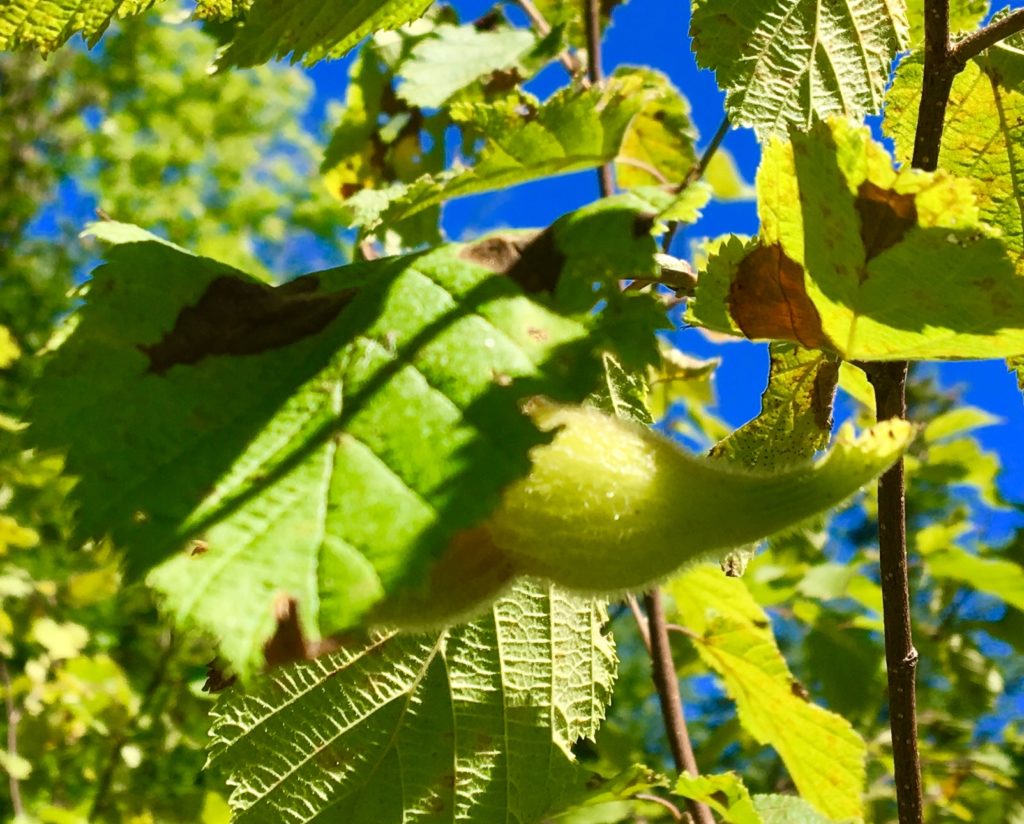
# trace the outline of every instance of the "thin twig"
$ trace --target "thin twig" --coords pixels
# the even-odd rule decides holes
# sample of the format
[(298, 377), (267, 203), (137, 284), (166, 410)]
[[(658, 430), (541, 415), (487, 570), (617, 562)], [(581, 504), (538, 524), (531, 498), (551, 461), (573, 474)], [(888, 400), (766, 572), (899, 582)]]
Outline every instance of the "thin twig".
[(379, 259), (380, 255), (373, 243), (369, 238), (364, 238), (358, 243), (356, 248), (358, 259), (364, 261), (373, 261)]
[[(540, 11), (531, 0), (514, 0), (526, 15), (533, 27), (541, 37), (546, 37), (552, 31), (552, 27)], [(574, 79), (578, 79), (586, 88), (590, 83), (583, 76), (583, 67), (578, 57), (567, 49), (560, 52), (558, 56), (559, 60)]]
[(688, 185), (702, 178), (714, 156), (728, 133), (731, 124), (727, 113), (723, 118), (718, 128), (697, 162), (688, 173), (685, 184)]
[(651, 641), (649, 625), (647, 620), (640, 608), (635, 596), (629, 595), (627, 599), (628, 606), (631, 611), (636, 622), (641, 639), (649, 655), (651, 654)]
[[(681, 195), (688, 187), (702, 178), (706, 171), (712, 159), (717, 152), (729, 131), (730, 123), (727, 113), (723, 118), (717, 130), (697, 161), (688, 172), (686, 177), (678, 190)], [(662, 241), (662, 250), (667, 253), (676, 234), (679, 226), (678, 222), (671, 222), (668, 226)]]
[(666, 799), (651, 793), (638, 793), (633, 797), (639, 801), (645, 801), (658, 804), (668, 810), (675, 821), (683, 821), (683, 813), (678, 807)]
[[(21, 715), (14, 702), (12, 684), (6, 664), (6, 661), (0, 660), (0, 676), (2, 680), (5, 692), (5, 701), (7, 725), (7, 751), (10, 756), (16, 757), (18, 753), (17, 728)], [(20, 788), (20, 782), (13, 770), (9, 770), (9, 790), (11, 798), (12, 810), (16, 818), (24, 817), (25, 811)]]
[(618, 156), (615, 163), (632, 166), (643, 171), (657, 179), (659, 185), (664, 186), (671, 186), (672, 182), (659, 170), (653, 165), (634, 158), (622, 156)]
[[(683, 712), (678, 680), (669, 642), (661, 591), (657, 587), (644, 597), (649, 632), (653, 679), (657, 690), (666, 732), (677, 770), (695, 776), (699, 773)], [(687, 807), (698, 824), (714, 824), (714, 819), (708, 806), (687, 798)]]
[[(587, 75), (591, 86), (600, 86), (603, 79), (601, 44), (601, 33), (600, 0), (583, 0), (583, 13), (587, 47)], [(601, 198), (608, 197), (614, 192), (615, 188), (613, 169), (611, 164), (604, 164), (598, 168), (598, 181)]]
[(970, 34), (953, 44), (949, 50), (949, 59), (962, 67), (969, 60), (978, 55), (986, 49), (1011, 36), (1024, 30), (1024, 9), (1019, 9), (1002, 18)]

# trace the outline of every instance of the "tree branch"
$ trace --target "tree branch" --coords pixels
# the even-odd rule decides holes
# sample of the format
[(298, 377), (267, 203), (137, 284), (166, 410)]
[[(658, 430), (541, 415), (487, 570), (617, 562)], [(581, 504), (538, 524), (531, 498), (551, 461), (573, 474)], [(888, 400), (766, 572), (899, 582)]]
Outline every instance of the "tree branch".
[[(5, 660), (0, 660), (0, 679), (2, 679), (4, 690), (7, 726), (7, 737), (6, 746), (8, 753), (12, 756), (17, 756), (18, 743), (17, 738), (17, 726), (20, 719), (20, 713), (14, 702), (12, 685)], [(12, 808), (15, 818), (20, 818), (26, 814), (20, 789), (20, 781), (13, 772), (9, 772), (9, 786)]]
[[(540, 11), (531, 0), (513, 0), (523, 10), (533, 27), (541, 37), (547, 36), (553, 29)], [(589, 81), (582, 77), (583, 69), (581, 62), (573, 53), (566, 49), (559, 52), (558, 59), (574, 79), (579, 79), (584, 86), (589, 86)]]
[[(888, 697), (898, 811), (900, 824), (923, 824), (923, 795), (916, 725), (916, 670), (918, 654), (913, 644), (906, 544), (905, 481), (904, 462), (900, 460), (878, 480), (878, 521), (885, 649), (888, 686)], [(875, 391), (878, 420), (906, 417), (905, 386), (908, 366), (905, 361), (868, 366), (866, 373)]]
[[(685, 720), (676, 672), (669, 642), (661, 591), (657, 588), (644, 597), (647, 614), (647, 636), (650, 642), (648, 648), (652, 663), (652, 675), (659, 698), (664, 723), (674, 761), (678, 772), (697, 776), (699, 772)], [(698, 824), (714, 824), (714, 819), (708, 806), (687, 798), (688, 810)], [(645, 634), (643, 625), (638, 618), (642, 638)]]
[(998, 20), (970, 34), (958, 41), (949, 48), (948, 56), (951, 61), (961, 68), (971, 59), (986, 49), (1011, 36), (1024, 30), (1024, 9), (1019, 9)]
[[(587, 45), (587, 75), (591, 86), (599, 86), (603, 80), (601, 46), (600, 0), (583, 0), (583, 14)], [(598, 182), (601, 197), (607, 197), (613, 193), (615, 189), (613, 169), (611, 164), (604, 164), (598, 168)]]

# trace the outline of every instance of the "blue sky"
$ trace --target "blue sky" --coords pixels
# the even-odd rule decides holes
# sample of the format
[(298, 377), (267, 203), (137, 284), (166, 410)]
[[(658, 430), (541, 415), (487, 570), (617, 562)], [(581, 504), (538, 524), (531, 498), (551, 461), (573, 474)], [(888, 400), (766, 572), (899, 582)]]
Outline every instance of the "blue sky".
[[(723, 97), (711, 73), (697, 68), (688, 44), (689, 2), (632, 0), (616, 9), (604, 43), (604, 66), (606, 73), (621, 65), (650, 65), (667, 73), (692, 104), (693, 119), (704, 142), (716, 131), (723, 114)], [(443, 223), (449, 236), (456, 239), (499, 226), (541, 226), (599, 196), (594, 172), (586, 172), (519, 186), (500, 192), (466, 198), (445, 206)], [(1005, 468), (1002, 491), (1010, 500), (1024, 501), (1024, 401), (1002, 361), (934, 365), (946, 386), (963, 386), (963, 399), (999, 415), (1005, 422), (978, 432), (984, 447), (1000, 452)], [(717, 377), (722, 414), (731, 424), (740, 425), (758, 412), (760, 394), (768, 368), (765, 346), (742, 343), (713, 347), (695, 330), (682, 330), (673, 336), (678, 346), (694, 354), (723, 356), (723, 362)], [(731, 232), (752, 233), (758, 228), (754, 203), (710, 204), (701, 221), (678, 238), (672, 251), (685, 257), (692, 239)], [(318, 89), (310, 120), (320, 120), (328, 99), (341, 97), (350, 59), (320, 64), (309, 71)], [(758, 144), (749, 129), (731, 129), (724, 143), (748, 181), (753, 181), (759, 158)], [(529, 89), (542, 98), (566, 83), (565, 70), (556, 62), (530, 82)], [(491, 8), (490, 0), (455, 0), (454, 5), (464, 20), (473, 20)], [(1003, 529), (1024, 519), (1005, 515), (994, 519)], [(1024, 0), (1014, 0), (1009, 6), (1024, 6)], [(509, 3), (510, 15), (518, 11)]]

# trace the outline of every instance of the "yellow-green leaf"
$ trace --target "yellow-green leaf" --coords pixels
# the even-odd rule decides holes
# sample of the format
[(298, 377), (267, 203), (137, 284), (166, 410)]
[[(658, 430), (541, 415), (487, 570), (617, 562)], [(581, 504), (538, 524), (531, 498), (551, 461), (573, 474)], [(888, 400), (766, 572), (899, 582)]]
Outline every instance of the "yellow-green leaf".
[(736, 703), (741, 724), (759, 743), (772, 745), (779, 754), (802, 797), (826, 815), (836, 818), (857, 818), (863, 815), (862, 795), (865, 778), (866, 744), (845, 719), (807, 700), (803, 688), (796, 682), (774, 641), (769, 618), (750, 595), (742, 579), (726, 577), (716, 566), (698, 565), (667, 585), (679, 612), (679, 621), (695, 635), (694, 643), (702, 659), (721, 676), (727, 692)]

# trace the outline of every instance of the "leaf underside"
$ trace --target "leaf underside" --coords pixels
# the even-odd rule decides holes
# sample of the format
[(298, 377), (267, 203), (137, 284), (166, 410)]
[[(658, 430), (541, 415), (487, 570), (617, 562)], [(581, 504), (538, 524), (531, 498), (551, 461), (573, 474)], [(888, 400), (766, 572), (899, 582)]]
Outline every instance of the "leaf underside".
[(734, 124), (752, 126), (761, 136), (785, 132), (790, 125), (808, 129), (816, 119), (837, 113), (855, 118), (879, 111), (892, 62), (900, 48), (906, 45), (907, 27), (903, 3), (896, 0), (746, 0), (695, 0), (690, 30), (698, 65), (715, 71), (719, 87), (726, 91), (726, 107)]
[(695, 566), (668, 585), (684, 626), (696, 634), (695, 645), (703, 661), (722, 677), (726, 691), (734, 699), (742, 725), (758, 742), (775, 747), (802, 797), (832, 819), (860, 818), (863, 814), (866, 745), (846, 719), (807, 700), (776, 645), (768, 617), (753, 599), (742, 580), (725, 576), (715, 566)]
[(238, 822), (283, 822), (344, 821), (351, 824), (391, 824), (419, 822), (517, 821), (526, 824), (540, 820), (580, 778), (570, 748), (578, 738), (594, 736), (610, 697), (616, 662), (613, 643), (602, 627), (607, 616), (601, 606), (525, 580), (476, 622), (432, 636), (376, 635), (367, 645), (278, 670), (252, 693), (230, 693), (215, 707), (210, 760), (228, 775), (233, 789), (231, 801)]

